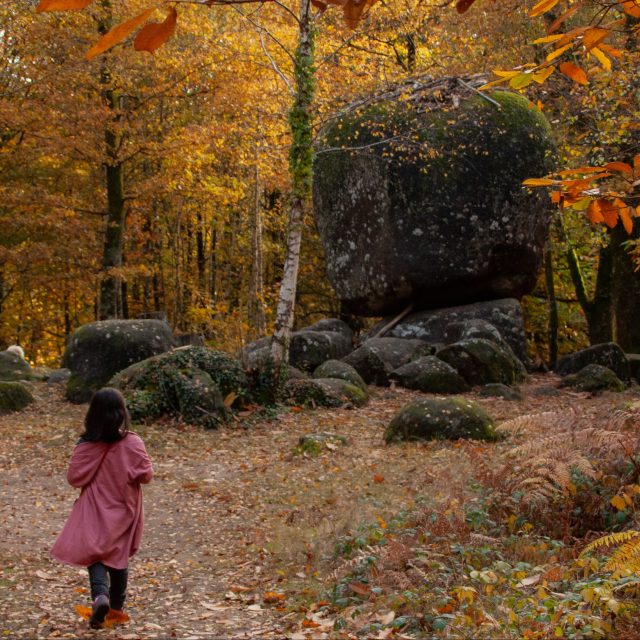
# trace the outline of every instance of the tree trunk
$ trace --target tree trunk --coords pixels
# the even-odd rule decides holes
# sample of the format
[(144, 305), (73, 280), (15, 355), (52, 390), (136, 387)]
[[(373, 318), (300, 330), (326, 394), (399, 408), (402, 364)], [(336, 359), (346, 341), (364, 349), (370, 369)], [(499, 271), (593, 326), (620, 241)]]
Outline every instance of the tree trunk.
[(546, 246), (544, 259), (545, 269), (545, 280), (549, 312), (548, 332), (549, 352), (549, 367), (554, 370), (557, 363), (558, 353), (558, 330), (559, 326), (558, 315), (558, 308), (555, 293), (554, 279), (552, 241), (549, 239)]
[(294, 317), (300, 250), (304, 215), (310, 202), (313, 170), (312, 129), (311, 106), (315, 92), (314, 79), (314, 28), (312, 23), (311, 0), (301, 0), (300, 5), (299, 34), (298, 45), (295, 55), (295, 96), (294, 103), (289, 113), (289, 121), (292, 138), (289, 161), (290, 172), (292, 180), (292, 193), (288, 219), (288, 233), (283, 277), (279, 292), (271, 354), (277, 371), (281, 372), (288, 359), (289, 344)]
[(266, 325), (264, 307), (264, 275), (262, 241), (262, 222), (261, 191), (259, 162), (259, 149), (256, 143), (254, 181), (254, 198), (250, 222), (252, 259), (248, 305), (248, 318), (250, 326), (258, 336), (263, 336), (266, 331)]

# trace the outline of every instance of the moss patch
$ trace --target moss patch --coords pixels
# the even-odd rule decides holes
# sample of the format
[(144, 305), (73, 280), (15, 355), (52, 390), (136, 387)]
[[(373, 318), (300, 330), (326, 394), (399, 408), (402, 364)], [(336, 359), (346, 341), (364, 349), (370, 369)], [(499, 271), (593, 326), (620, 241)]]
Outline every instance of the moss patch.
[(30, 404), (35, 401), (31, 393), (26, 386), (18, 382), (0, 382), (0, 415), (4, 415), (21, 410)]

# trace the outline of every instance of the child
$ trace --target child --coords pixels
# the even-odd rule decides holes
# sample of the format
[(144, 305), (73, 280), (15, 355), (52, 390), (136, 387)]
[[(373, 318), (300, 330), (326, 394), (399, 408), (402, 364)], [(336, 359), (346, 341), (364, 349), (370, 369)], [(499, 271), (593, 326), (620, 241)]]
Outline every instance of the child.
[(100, 628), (110, 609), (121, 610), (126, 596), (128, 560), (139, 548), (143, 530), (143, 505), (141, 484), (150, 482), (153, 475), (153, 468), (142, 440), (135, 434), (128, 431), (130, 420), (124, 398), (118, 390), (104, 387), (93, 395), (85, 420), (85, 430), (75, 448), (69, 464), (67, 479), (72, 486), (81, 488), (81, 492), (62, 531), (51, 550), (51, 555), (59, 561), (76, 566), (88, 566), (92, 602), (92, 613), (89, 623), (92, 628)]

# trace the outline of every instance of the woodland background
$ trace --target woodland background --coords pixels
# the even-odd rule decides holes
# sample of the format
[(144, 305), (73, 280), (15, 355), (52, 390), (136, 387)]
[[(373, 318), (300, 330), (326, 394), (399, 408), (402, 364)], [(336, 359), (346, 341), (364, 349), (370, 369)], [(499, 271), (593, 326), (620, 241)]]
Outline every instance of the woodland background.
[[(174, 38), (151, 56), (124, 45), (86, 62), (84, 55), (110, 22), (116, 24), (149, 7), (135, 0), (94, 3), (89, 10), (35, 15), (36, 0), (13, 0), (0, 3), (0, 344), (22, 344), (33, 362), (46, 365), (59, 359), (71, 330), (98, 317), (100, 289), (109, 281), (118, 291), (115, 318), (165, 311), (176, 332), (202, 332), (211, 345), (229, 350), (271, 330), (283, 266), (289, 186), (287, 167), (290, 137), (287, 118), (296, 27), (278, 2), (211, 7), (180, 4), (180, 23)], [(479, 3), (463, 15), (437, 0), (379, 1), (352, 30), (340, 12), (328, 10), (319, 17), (316, 57), (317, 94), (313, 109), (316, 131), (338, 108), (360, 95), (411, 75), (449, 75), (510, 69), (526, 61), (544, 61), (545, 44), (531, 45), (562, 11), (531, 20), (530, 8), (518, 0)], [(556, 359), (557, 354), (616, 337), (626, 351), (640, 350), (640, 329), (633, 328), (640, 283), (633, 259), (637, 222), (630, 236), (620, 227), (593, 226), (582, 212), (557, 214), (539, 287), (524, 300), (532, 356), (541, 363)], [(625, 29), (612, 30), (599, 56), (588, 55), (590, 81), (586, 86), (558, 73), (523, 90), (546, 113), (555, 128), (563, 166), (600, 164), (637, 154), (637, 33), (632, 10)], [(340, 313), (339, 304), (324, 275), (322, 251), (310, 212), (306, 220), (296, 312), (297, 327)], [(120, 172), (124, 235), (121, 265), (110, 258), (106, 240), (113, 226), (107, 202), (110, 174)], [(563, 28), (596, 20), (604, 5), (578, 2)]]

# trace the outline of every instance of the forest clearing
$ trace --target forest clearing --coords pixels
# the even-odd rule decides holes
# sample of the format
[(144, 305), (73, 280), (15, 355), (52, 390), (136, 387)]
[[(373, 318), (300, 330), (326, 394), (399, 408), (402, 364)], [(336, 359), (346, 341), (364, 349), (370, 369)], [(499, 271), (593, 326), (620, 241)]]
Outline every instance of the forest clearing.
[[(132, 619), (124, 626), (97, 632), (88, 630), (73, 608), (88, 603), (85, 570), (62, 567), (47, 554), (77, 492), (64, 484), (64, 472), (84, 411), (65, 402), (57, 388), (38, 387), (39, 402), (20, 414), (1, 418), (3, 476), (0, 631), (5, 637), (87, 637), (138, 638), (390, 638), (451, 637), (463, 638), (638, 637), (633, 620), (622, 615), (615, 632), (606, 630), (613, 619), (605, 601), (589, 600), (587, 593), (608, 583), (597, 570), (586, 571), (575, 564), (579, 553), (594, 533), (583, 528), (572, 511), (590, 500), (581, 486), (576, 494), (558, 494), (542, 511), (544, 517), (528, 522), (513, 503), (491, 506), (506, 499), (510, 474), (503, 469), (491, 480), (484, 469), (501, 469), (505, 453), (521, 443), (554, 435), (552, 412), (560, 413), (565, 429), (584, 418), (599, 431), (610, 429), (616, 410), (638, 415), (639, 389), (595, 397), (569, 391), (553, 397), (539, 392), (558, 382), (554, 375), (537, 375), (523, 389), (525, 400), (479, 399), (499, 423), (523, 415), (544, 415), (543, 423), (525, 438), (510, 438), (498, 444), (447, 442), (385, 444), (381, 435), (392, 414), (415, 393), (401, 389), (378, 389), (366, 409), (285, 410), (271, 417), (245, 416), (214, 432), (169, 422), (139, 427), (156, 467), (156, 478), (145, 490), (147, 526), (143, 548), (132, 564), (134, 578), (127, 610)], [(297, 449), (299, 436), (326, 431), (348, 440), (309, 454)], [(623, 513), (608, 503), (615, 493), (605, 493), (590, 507), (595, 527), (596, 512)], [(627, 473), (616, 450), (605, 460), (611, 473)], [(623, 579), (615, 589), (620, 603), (637, 588)], [(540, 468), (529, 458), (532, 474)]]

